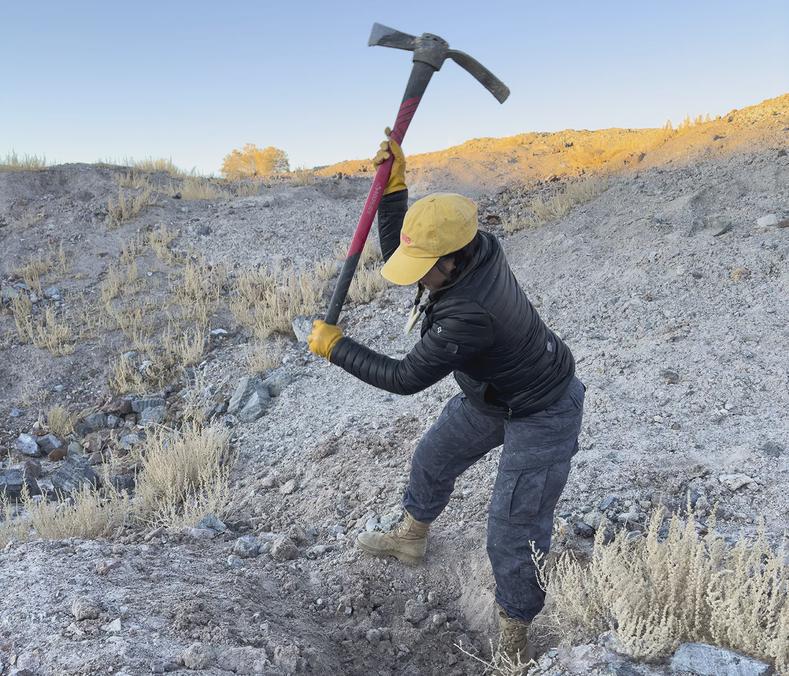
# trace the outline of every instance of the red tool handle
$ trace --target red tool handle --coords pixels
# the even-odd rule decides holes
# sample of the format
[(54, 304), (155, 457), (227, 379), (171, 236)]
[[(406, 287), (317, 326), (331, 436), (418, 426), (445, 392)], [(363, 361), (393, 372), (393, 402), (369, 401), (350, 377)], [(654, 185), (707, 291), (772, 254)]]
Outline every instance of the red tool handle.
[[(378, 167), (362, 211), (342, 269), (333, 293), (325, 319), (328, 324), (336, 324), (354, 274), (390, 175), (394, 158), (390, 157)], [(434, 67), (422, 62), (414, 62), (409, 80), (391, 135), (401, 145), (429, 81), (435, 71)]]

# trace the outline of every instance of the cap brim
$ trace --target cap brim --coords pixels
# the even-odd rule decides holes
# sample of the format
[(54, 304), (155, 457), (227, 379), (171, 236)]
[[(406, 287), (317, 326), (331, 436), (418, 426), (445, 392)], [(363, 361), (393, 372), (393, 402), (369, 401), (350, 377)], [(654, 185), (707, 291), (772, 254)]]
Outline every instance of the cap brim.
[(397, 285), (410, 285), (415, 283), (421, 279), (433, 266), (439, 258), (416, 258), (406, 255), (401, 245), (395, 251), (383, 267), (381, 271), (382, 276), (389, 281)]

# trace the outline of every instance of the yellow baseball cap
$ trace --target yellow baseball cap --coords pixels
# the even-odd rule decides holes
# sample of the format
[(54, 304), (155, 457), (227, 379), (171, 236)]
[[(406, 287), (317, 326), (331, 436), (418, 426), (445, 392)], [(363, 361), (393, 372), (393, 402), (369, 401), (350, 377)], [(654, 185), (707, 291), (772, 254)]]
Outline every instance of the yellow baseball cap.
[(440, 257), (461, 249), (473, 239), (477, 232), (477, 206), (473, 201), (461, 195), (452, 193), (434, 193), (415, 202), (407, 211), (401, 231), (400, 244), (381, 270), (383, 277), (396, 285), (407, 285), (414, 284), (425, 275)]

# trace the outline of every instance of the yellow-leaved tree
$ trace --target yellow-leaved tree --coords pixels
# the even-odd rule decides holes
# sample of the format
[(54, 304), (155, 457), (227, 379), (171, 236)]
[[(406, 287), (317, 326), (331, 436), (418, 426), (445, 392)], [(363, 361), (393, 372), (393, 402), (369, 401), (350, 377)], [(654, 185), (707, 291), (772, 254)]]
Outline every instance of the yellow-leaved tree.
[(223, 176), (231, 180), (237, 179), (266, 176), (276, 173), (289, 171), (289, 164), (287, 155), (284, 150), (271, 146), (262, 149), (248, 142), (241, 150), (235, 149), (224, 158), (221, 170)]

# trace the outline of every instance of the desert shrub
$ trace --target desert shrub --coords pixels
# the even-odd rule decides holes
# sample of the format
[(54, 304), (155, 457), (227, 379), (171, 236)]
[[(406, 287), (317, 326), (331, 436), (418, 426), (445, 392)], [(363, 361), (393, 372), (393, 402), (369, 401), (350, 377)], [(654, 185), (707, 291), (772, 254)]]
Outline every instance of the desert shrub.
[(62, 438), (73, 432), (74, 416), (64, 407), (60, 405), (56, 405), (49, 409), (47, 413), (47, 426), (50, 432)]
[(287, 155), (283, 150), (271, 146), (261, 149), (255, 145), (248, 143), (241, 150), (235, 149), (224, 158), (221, 170), (223, 176), (228, 179), (235, 180), (245, 178), (260, 177), (287, 171), (289, 166)]
[(179, 433), (159, 428), (148, 435), (142, 452), (133, 508), (135, 518), (146, 523), (174, 526), (194, 523), (207, 513), (220, 515), (226, 510), (229, 494), (229, 474), (232, 458), (227, 430), (215, 426), (205, 427), (193, 424), (185, 426)]
[(653, 514), (645, 536), (634, 541), (622, 530), (608, 545), (603, 542), (604, 529), (599, 529), (590, 563), (584, 565), (571, 554), (562, 554), (547, 577), (542, 566), (542, 584), (547, 589), (551, 609), (548, 614), (566, 636), (574, 627), (584, 638), (591, 639), (606, 630), (613, 630), (624, 652), (638, 659), (656, 659), (672, 653), (682, 642), (695, 641), (715, 644), (774, 661), (779, 672), (789, 668), (789, 571), (782, 551), (774, 551), (767, 541), (762, 527), (752, 543), (741, 537), (734, 546), (729, 546), (710, 523), (707, 535), (699, 537), (693, 517), (684, 520), (675, 515), (670, 518), (665, 536), (660, 533), (665, 520), (664, 512), (658, 511)]
[(151, 204), (153, 200), (151, 187), (148, 185), (135, 194), (128, 194), (120, 187), (117, 199), (109, 198), (107, 204), (107, 223), (109, 228), (117, 228), (124, 222), (134, 217), (140, 213), (142, 209)]
[(379, 293), (386, 288), (387, 283), (381, 274), (379, 268), (368, 268), (360, 266), (356, 271), (350, 285), (348, 292), (348, 296), (352, 302), (359, 303), (366, 303), (370, 301)]

